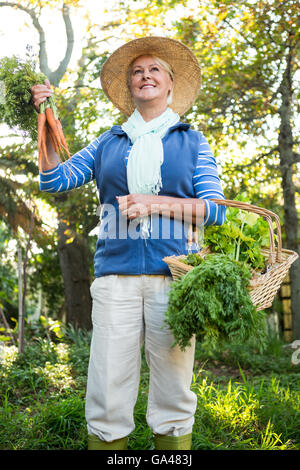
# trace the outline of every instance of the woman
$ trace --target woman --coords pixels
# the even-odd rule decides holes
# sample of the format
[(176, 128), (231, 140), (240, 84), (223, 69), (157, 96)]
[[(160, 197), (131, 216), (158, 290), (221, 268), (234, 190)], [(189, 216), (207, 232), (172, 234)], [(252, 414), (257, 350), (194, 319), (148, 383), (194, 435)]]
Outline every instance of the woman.
[[(155, 449), (190, 449), (196, 404), (196, 396), (190, 389), (193, 371), (195, 342), (183, 352), (177, 347), (172, 347), (173, 337), (164, 323), (164, 315), (167, 309), (171, 276), (168, 267), (163, 261), (164, 256), (188, 253), (187, 234), (190, 223), (200, 225), (223, 224), (226, 210), (212, 202), (211, 198), (224, 198), (214, 157), (204, 136), (180, 121), (179, 116), (191, 107), (199, 92), (201, 81), (200, 69), (194, 54), (180, 42), (168, 38), (148, 37), (131, 41), (115, 51), (104, 64), (101, 73), (101, 81), (104, 92), (117, 108), (130, 117), (122, 126), (114, 126), (73, 157), (62, 165), (48, 141), (48, 163), (43, 161), (40, 177), (41, 190), (52, 192), (71, 190), (96, 178), (102, 210), (101, 221), (95, 257), (95, 279), (91, 285), (93, 333), (90, 355), (86, 399), (86, 414), (88, 434), (88, 449), (126, 449), (128, 437), (134, 428), (133, 411), (138, 394), (141, 350), (143, 343), (150, 372), (147, 423), (154, 432)], [(50, 83), (32, 88), (33, 101), (36, 108), (51, 94)], [(197, 251), (197, 245), (192, 245), (192, 251)]]

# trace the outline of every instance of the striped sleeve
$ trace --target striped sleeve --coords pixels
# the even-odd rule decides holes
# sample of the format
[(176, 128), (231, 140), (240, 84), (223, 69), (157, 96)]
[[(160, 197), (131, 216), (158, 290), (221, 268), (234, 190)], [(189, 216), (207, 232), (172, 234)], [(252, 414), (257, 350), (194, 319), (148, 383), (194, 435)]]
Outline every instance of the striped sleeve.
[(95, 166), (94, 164), (96, 151), (97, 149), (100, 137), (92, 142), (86, 147), (79, 151), (66, 161), (60, 164), (56, 168), (45, 171), (40, 171), (40, 187), (41, 191), (50, 192), (52, 193), (69, 191), (88, 183), (95, 178)]
[(225, 222), (226, 207), (217, 204), (209, 199), (225, 199), (218, 173), (217, 164), (206, 138), (201, 133), (201, 138), (197, 162), (193, 178), (193, 184), (196, 197), (204, 200), (206, 207), (206, 216), (204, 222), (204, 226), (213, 225), (221, 225)]

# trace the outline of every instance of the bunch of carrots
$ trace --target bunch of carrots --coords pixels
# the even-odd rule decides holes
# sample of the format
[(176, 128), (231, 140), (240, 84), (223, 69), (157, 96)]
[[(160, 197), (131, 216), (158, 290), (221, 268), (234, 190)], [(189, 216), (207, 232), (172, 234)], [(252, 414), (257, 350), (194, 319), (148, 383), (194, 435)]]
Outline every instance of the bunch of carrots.
[(55, 151), (63, 161), (65, 157), (70, 158), (70, 155), (67, 143), (65, 138), (60, 119), (58, 117), (57, 109), (54, 101), (52, 97), (50, 97), (40, 105), (40, 111), (38, 115), (38, 147), (39, 157), (38, 161), (40, 171), (42, 167), (41, 167), (43, 156), (48, 163), (47, 146), (47, 135), (49, 135), (52, 144)]

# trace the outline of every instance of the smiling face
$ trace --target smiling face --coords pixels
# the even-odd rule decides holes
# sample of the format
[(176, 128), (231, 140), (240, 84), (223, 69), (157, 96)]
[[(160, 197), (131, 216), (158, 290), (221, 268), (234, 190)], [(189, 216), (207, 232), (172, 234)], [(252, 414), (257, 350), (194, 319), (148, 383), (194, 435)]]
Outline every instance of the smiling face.
[(170, 75), (160, 63), (151, 56), (139, 56), (133, 63), (130, 69), (129, 82), (129, 86), (133, 99), (137, 105), (142, 105), (144, 106), (148, 103), (154, 104), (153, 103), (167, 106), (167, 99), (173, 87), (173, 81)]

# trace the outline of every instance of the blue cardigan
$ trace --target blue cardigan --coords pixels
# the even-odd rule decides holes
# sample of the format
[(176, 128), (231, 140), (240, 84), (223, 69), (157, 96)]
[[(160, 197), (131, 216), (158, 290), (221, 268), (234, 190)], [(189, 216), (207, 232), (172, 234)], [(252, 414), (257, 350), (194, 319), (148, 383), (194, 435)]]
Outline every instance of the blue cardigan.
[[(40, 172), (40, 187), (43, 191), (58, 192), (71, 190), (95, 179), (101, 204), (101, 222), (94, 260), (96, 277), (111, 274), (157, 274), (170, 275), (169, 267), (162, 260), (164, 256), (186, 254), (188, 249), (187, 240), (188, 224), (156, 214), (151, 215), (151, 229), (149, 238), (146, 240), (141, 237), (139, 227), (136, 220), (128, 220), (119, 213), (116, 196), (128, 195), (126, 171), (127, 158), (132, 144), (121, 126), (114, 126), (84, 149), (73, 156), (71, 167), (69, 159), (52, 170)], [(162, 184), (160, 195), (182, 198), (203, 198), (206, 205), (206, 216), (203, 225), (220, 224), (224, 223), (226, 208), (211, 202), (210, 198), (225, 199), (220, 183), (216, 163), (208, 144), (201, 132), (192, 130), (188, 124), (179, 122), (170, 129), (162, 140), (164, 151), (164, 161), (161, 168)], [(194, 245), (193, 252), (198, 249)]]

